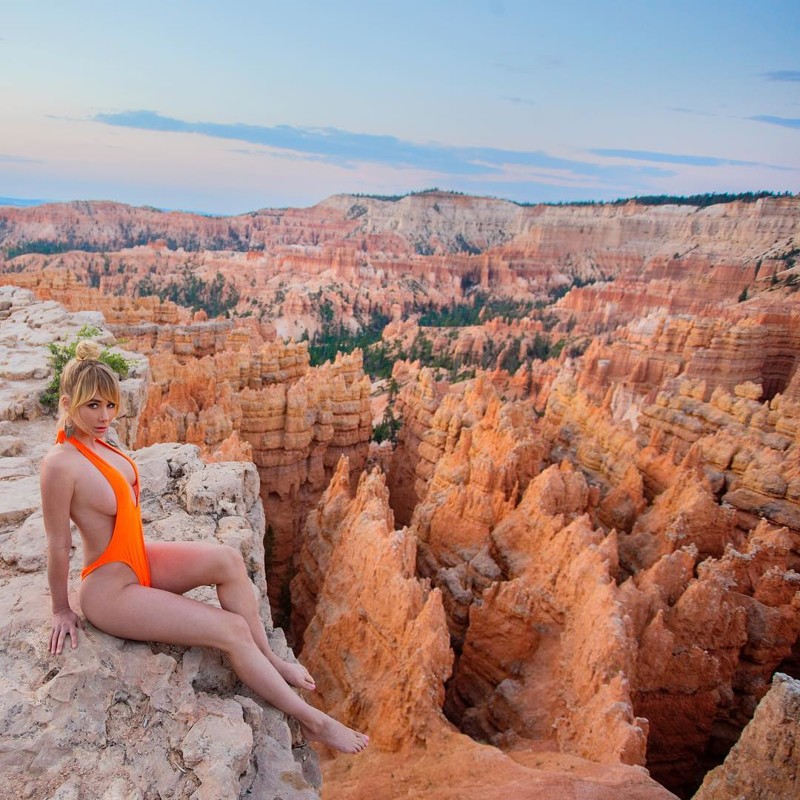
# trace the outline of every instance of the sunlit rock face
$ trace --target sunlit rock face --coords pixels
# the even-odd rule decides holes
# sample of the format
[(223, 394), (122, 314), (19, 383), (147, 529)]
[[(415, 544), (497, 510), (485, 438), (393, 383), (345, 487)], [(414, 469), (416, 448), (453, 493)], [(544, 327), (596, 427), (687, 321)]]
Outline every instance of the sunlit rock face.
[[(590, 798), (674, 798), (639, 767), (644, 755), (646, 721), (633, 719), (627, 683), (600, 670), (587, 669), (550, 697), (558, 682), (547, 670), (557, 667), (553, 639), (543, 642), (562, 620), (552, 620), (553, 607), (540, 608), (540, 618), (528, 619), (525, 612), (538, 603), (523, 580), (509, 581), (486, 593), (485, 616), (470, 626), (475, 663), (487, 685), (481, 688), (491, 696), (496, 676), (512, 667), (514, 685), (498, 691), (493, 706), (525, 725), (526, 740), (516, 737), (517, 750), (479, 744), (458, 731), (441, 713), (454, 660), (443, 591), (417, 575), (417, 539), (407, 528), (396, 530), (383, 474), (363, 473), (356, 488), (349, 483), (349, 466), (343, 460), (319, 505), (308, 519), (300, 570), (293, 584), (300, 614), (307, 620), (301, 657), (316, 676), (318, 700), (345, 721), (371, 733), (369, 750), (346, 763), (340, 758), (324, 762), (325, 790), (345, 798), (417, 796), (444, 798), (455, 792), (477, 797), (501, 789), (505, 798), (529, 798), (577, 793)], [(618, 620), (608, 594), (611, 585), (594, 581), (594, 568), (607, 569), (606, 555), (588, 555), (585, 561), (564, 567), (570, 574), (560, 576), (565, 586), (578, 576), (589, 579), (585, 592), (565, 589), (567, 604), (584, 607), (584, 618), (598, 601), (608, 607), (610, 629), (601, 623), (586, 642), (577, 633), (589, 620), (580, 620), (567, 647), (576, 660), (610, 658), (616, 642), (605, 638)], [(576, 715), (562, 719), (556, 736), (547, 728), (568, 705), (572, 703)], [(537, 700), (548, 704), (528, 718)], [(566, 468), (567, 481), (585, 482)], [(595, 738), (591, 730), (601, 724), (604, 736)], [(464, 686), (477, 683), (465, 671)], [(588, 717), (576, 713), (583, 700), (590, 707), (581, 706)], [(536, 674), (546, 685), (532, 686)], [(537, 631), (551, 622), (544, 636)]]
[(723, 765), (709, 772), (694, 800), (733, 800), (739, 796), (756, 800), (781, 797), (796, 797), (800, 791), (800, 770), (795, 754), (800, 734), (800, 682), (780, 673), (776, 673), (769, 691), (757, 708), (753, 717)]
[[(636, 329), (635, 339), (624, 328), (612, 346), (597, 342), (583, 360), (564, 363), (541, 418), (528, 402), (502, 402), (486, 379), (446, 387), (423, 370), (406, 382), (398, 400), (405, 422), (389, 470), (390, 504), (417, 539), (417, 575), (440, 590), (455, 660), (443, 707), (449, 720), (476, 739), (509, 749), (527, 743), (604, 762), (646, 764), (656, 778), (686, 797), (735, 742), (778, 668), (797, 673), (800, 602), (798, 500), (793, 490), (798, 464), (797, 403), (780, 394), (764, 399), (764, 382), (748, 381), (731, 387), (685, 375), (693, 361), (692, 319), (677, 318), (680, 335), (664, 338), (671, 321)], [(799, 353), (790, 328), (779, 345), (781, 360), (796, 364)]]

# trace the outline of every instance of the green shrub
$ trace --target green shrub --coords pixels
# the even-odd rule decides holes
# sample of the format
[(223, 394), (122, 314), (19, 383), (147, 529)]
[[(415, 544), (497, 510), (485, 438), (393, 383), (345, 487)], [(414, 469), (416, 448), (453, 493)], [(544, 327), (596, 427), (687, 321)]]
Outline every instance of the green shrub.
[[(47, 346), (51, 354), (50, 360), (54, 370), (54, 375), (45, 390), (40, 396), (40, 403), (46, 408), (52, 411), (56, 410), (60, 395), (60, 379), (63, 369), (70, 360), (75, 357), (76, 348), (81, 339), (93, 338), (101, 334), (100, 330), (93, 326), (85, 325), (78, 332), (74, 341), (66, 343), (51, 343)], [(105, 363), (123, 379), (128, 375), (130, 369), (135, 362), (129, 361), (119, 354), (104, 349), (101, 354), (99, 360)]]

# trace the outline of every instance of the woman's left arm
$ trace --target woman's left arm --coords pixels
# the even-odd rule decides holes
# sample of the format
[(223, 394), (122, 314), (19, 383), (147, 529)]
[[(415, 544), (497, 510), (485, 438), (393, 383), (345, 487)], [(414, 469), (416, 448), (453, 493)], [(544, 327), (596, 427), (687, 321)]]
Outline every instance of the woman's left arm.
[(57, 655), (61, 653), (68, 634), (73, 648), (77, 647), (77, 631), (81, 626), (81, 620), (69, 605), (68, 590), (69, 562), (72, 542), (69, 512), (74, 488), (73, 477), (51, 458), (45, 458), (42, 465), (40, 482), (44, 523), (47, 538), (47, 571), (52, 603), (52, 626), (49, 647), (51, 654)]

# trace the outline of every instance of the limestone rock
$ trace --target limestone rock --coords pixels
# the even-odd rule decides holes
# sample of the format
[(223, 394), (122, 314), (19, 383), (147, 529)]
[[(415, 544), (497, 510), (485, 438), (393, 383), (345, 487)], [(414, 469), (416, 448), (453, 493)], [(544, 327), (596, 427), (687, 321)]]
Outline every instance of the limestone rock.
[(800, 730), (800, 682), (777, 672), (772, 681), (772, 687), (758, 706), (753, 717), (728, 755), (723, 765), (708, 773), (693, 800), (736, 800), (743, 797), (753, 800), (774, 800), (800, 795), (800, 769), (796, 755)]
[[(203, 650), (120, 640), (85, 624), (74, 650), (68, 643), (62, 656), (49, 655), (49, 595), (46, 572), (46, 544), (38, 495), (38, 463), (52, 443), (55, 425), (51, 417), (39, 416), (0, 422), (0, 437), (16, 440), (12, 455), (0, 459), (0, 482), (4, 509), (0, 526), (0, 647), (0, 771), (3, 777), (2, 797), (79, 799), (87, 796), (106, 799), (178, 796), (202, 800), (251, 796), (252, 789), (299, 800), (319, 797), (312, 783), (316, 756), (305, 749), (306, 766), (292, 755), (292, 734), (283, 715), (253, 696), (239, 684), (219, 654)], [(264, 518), (255, 466), (238, 463), (205, 465), (194, 445), (160, 444), (132, 453), (140, 470), (142, 511), (147, 539), (218, 541), (240, 549), (259, 596), (261, 615), (275, 652), (290, 657), (282, 631), (272, 628), (264, 570)], [(41, 315), (30, 296), (15, 294), (10, 319), (16, 319), (18, 342), (30, 341), (23, 330), (28, 326), (46, 340), (72, 331), (70, 315), (61, 316), (66, 328), (60, 334), (48, 304)], [(70, 574), (70, 604), (79, 612), (80, 541), (75, 532)], [(212, 589), (195, 590), (194, 597), (216, 603)], [(32, 321), (47, 318), (46, 327), (37, 328)], [(30, 379), (21, 375), (15, 382), (27, 386)], [(23, 492), (20, 481), (34, 482)]]

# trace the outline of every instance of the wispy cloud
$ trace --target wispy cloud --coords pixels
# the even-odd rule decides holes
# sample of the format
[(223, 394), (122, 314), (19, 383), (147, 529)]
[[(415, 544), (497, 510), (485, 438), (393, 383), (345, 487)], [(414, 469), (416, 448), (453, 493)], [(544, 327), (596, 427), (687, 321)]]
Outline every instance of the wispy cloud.
[(522, 105), (537, 106), (536, 102), (530, 99), (518, 96), (505, 96), (501, 98), (513, 104)]
[(774, 71), (770, 71), (760, 74), (769, 81), (792, 82), (800, 82), (800, 70), (778, 70)]
[(0, 154), (0, 163), (17, 163), (24, 164), (41, 163), (41, 161), (37, 159), (33, 159), (25, 157), (13, 155), (4, 154)]
[(164, 116), (152, 111), (128, 111), (116, 113), (98, 114), (93, 118), (96, 122), (121, 127), (170, 133), (194, 134), (274, 148), (282, 154), (293, 153), (347, 167), (357, 163), (371, 163), (396, 168), (413, 168), (450, 176), (473, 177), (506, 177), (511, 169), (530, 168), (559, 171), (599, 182), (638, 179), (668, 174), (663, 170), (653, 167), (612, 166), (556, 157), (542, 151), (519, 151), (477, 147), (458, 147), (432, 143), (416, 143), (391, 136), (357, 133), (331, 128), (303, 128), (284, 125), (274, 126), (256, 126), (239, 123), (190, 122)]
[(672, 107), (672, 110), (681, 113), (694, 115), (716, 117), (723, 115), (713, 112), (692, 109), (684, 107)]
[(789, 118), (767, 115), (750, 116), (748, 119), (789, 128), (800, 129), (800, 118)]
[(766, 166), (775, 169), (785, 169), (777, 166), (748, 161), (744, 161), (707, 156), (699, 156), (624, 149), (592, 149), (592, 153), (603, 156), (659, 163), (666, 163), (679, 165), (708, 167), (731, 166)]

